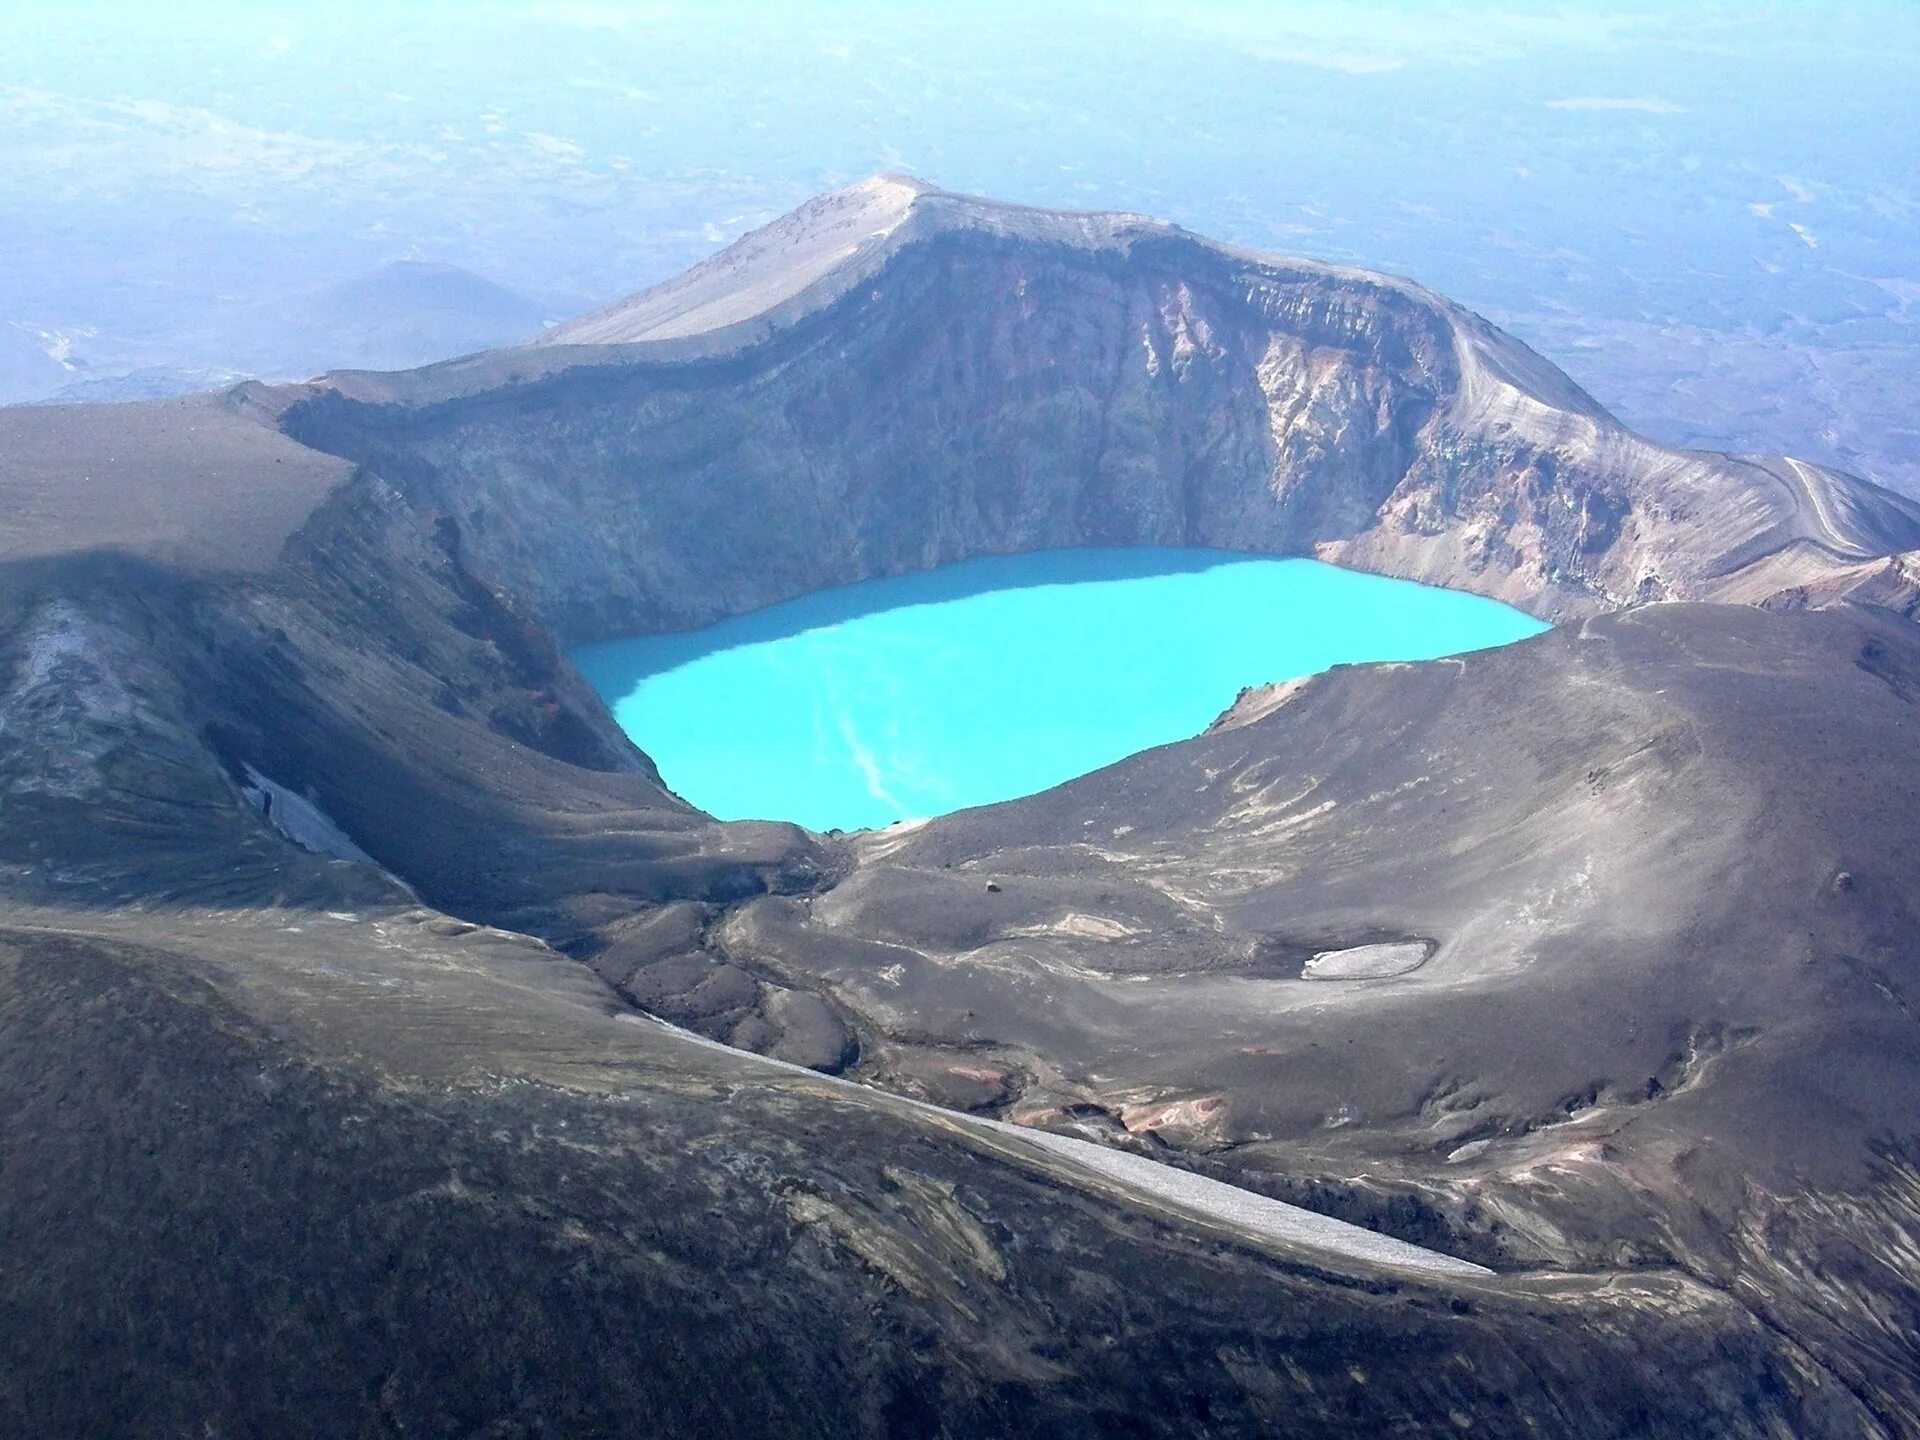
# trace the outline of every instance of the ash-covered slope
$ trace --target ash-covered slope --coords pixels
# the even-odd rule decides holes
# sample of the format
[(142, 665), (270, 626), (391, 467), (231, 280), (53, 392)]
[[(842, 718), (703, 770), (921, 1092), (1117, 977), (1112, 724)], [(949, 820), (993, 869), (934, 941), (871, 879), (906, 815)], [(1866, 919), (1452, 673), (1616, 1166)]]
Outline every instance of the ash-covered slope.
[(1232, 1164), (1410, 1175), (1454, 1198), (1495, 1195), (1508, 1223), (1539, 1206), (1556, 1247), (1667, 1246), (1685, 1218), (1592, 1205), (1585, 1187), (1629, 1180), (1664, 1195), (1711, 1182), (1771, 1190), (1856, 1176), (1873, 1143), (1905, 1127), (1920, 1080), (1907, 997), (1919, 992), (1920, 639), (1906, 622), (1855, 613), (1786, 617), (1738, 607), (1654, 606), (1570, 625), (1518, 645), (1436, 663), (1357, 666), (1245, 698), (1217, 729), (1032, 797), (860, 836), (854, 872), (824, 896), (757, 899), (733, 910), (709, 947), (770, 960), (790, 976), (816, 975), (871, 1026), (862, 1061), (907, 1086), (994, 1103), (1025, 1118), (1078, 1117), (1087, 1128), (1167, 1142)]
[(124, 404), (0, 408), (0, 564), (54, 561), (91, 552), (136, 556), (197, 573), (240, 573), (270, 570), (284, 544), (352, 473), (352, 465), (290, 441), (270, 424), (275, 406), (259, 407), (260, 386), (244, 385), (227, 392)]
[[(831, 907), (848, 857), (783, 827), (717, 826), (670, 803), (631, 757), (584, 748), (565, 763), (554, 731), (512, 736), (532, 656), (449, 553), (418, 542), (403, 513), (355, 513), (336, 501), (340, 531), (270, 582), (196, 582), (122, 563), (9, 593), (0, 634), (0, 1078), (10, 1099), (0, 1143), (1, 1362), (11, 1434), (174, 1434), (189, 1417), (238, 1431), (559, 1434), (1192, 1434), (1369, 1434), (1398, 1416), (1416, 1433), (1466, 1417), (1487, 1434), (1859, 1434), (1907, 1398), (1860, 1330), (1901, 1305), (1898, 1188), (1858, 1174), (1815, 1195), (1846, 1218), (1812, 1226), (1800, 1244), (1866, 1246), (1838, 1272), (1856, 1306), (1812, 1308), (1749, 1254), (1681, 1265), (1641, 1237), (1714, 1193), (1610, 1197), (1636, 1251), (1596, 1257), (1586, 1236), (1558, 1245), (1535, 1224), (1522, 1248), (1426, 1201), (1356, 1189), (1298, 1197), (1508, 1272), (1438, 1277), (1194, 1219), (965, 1120), (798, 1076), (651, 1026), (634, 1005), (637, 969), (701, 971), (689, 1020), (759, 1019), (761, 1047), (805, 1059), (820, 1015), (864, 1030), (868, 1069), (886, 1075), (888, 1041), (821, 976), (792, 982), (786, 947), (740, 943), (762, 912), (741, 899), (782, 888)], [(301, 851), (261, 782), (316, 807), (392, 873)], [(511, 917), (593, 962), (420, 905), (406, 884), (469, 916)], [(1461, 1073), (1533, 1061), (1500, 1038), (1449, 1050)], [(1323, 1179), (1319, 1155), (1269, 1150), (1259, 1184)], [(1485, 1204), (1517, 1219), (1549, 1212), (1508, 1176), (1487, 1182)], [(1764, 651), (1837, 618), (1750, 615)], [(1165, 830), (1202, 847), (1207, 815), (1168, 806)], [(998, 1064), (1002, 1055), (971, 1043), (945, 1076)], [(1745, 1079), (1744, 1106), (1789, 1105), (1762, 1077)], [(1769, 1286), (1758, 1297), (1725, 1293), (1730, 1273)], [(896, 923), (923, 925), (927, 912), (909, 895)], [(1109, 1057), (1155, 1042), (1146, 1024)]]
[[(1118, 1144), (1342, 1214), (1504, 1263), (1674, 1268), (1733, 1290), (1886, 1413), (1915, 1414), (1920, 1302), (1912, 1260), (1920, 947), (1920, 632), (1885, 614), (1776, 615), (1746, 608), (1661, 605), (1578, 623), (1508, 648), (1430, 664), (1347, 667), (1274, 693), (1250, 693), (1212, 734), (1147, 753), (1041, 795), (861, 837), (854, 872), (824, 896), (747, 901), (705, 932), (707, 963), (753, 963), (793, 985), (818, 984), (859, 1023), (861, 1070), (891, 1087)], [(647, 957), (623, 985), (644, 992), (672, 964)]]
[(900, 228), (932, 187), (908, 177), (877, 176), (852, 187), (817, 198), (781, 220), (752, 233), (685, 273), (647, 291), (554, 327), (534, 342), (543, 345), (607, 345), (678, 339), (722, 333), (735, 344), (746, 343), (838, 297), (882, 264), (898, 243)]
[[(1916, 1434), (1915, 919), (1920, 632), (1886, 610), (1912, 606), (1916, 512), (1867, 484), (1796, 463), (1673, 453), (1629, 435), (1525, 347), (1406, 282), (1224, 249), (1139, 217), (1036, 213), (884, 180), (814, 203), (675, 283), (529, 345), (432, 368), (144, 406), (0, 412), (0, 573), (0, 1377), (7, 1433), (1058, 1435), (1912, 1435)], [(710, 820), (672, 796), (562, 655), (573, 640), (712, 618), (815, 587), (994, 550), (1136, 541), (1314, 554), (1500, 594), (1572, 624), (1504, 652), (1429, 665), (1368, 667), (1245, 698), (1219, 729), (1028, 800), (856, 838)], [(981, 1122), (1048, 1125), (1334, 1214), (1497, 1274), (1268, 1231)], [(1770, 610), (1713, 605), (1625, 606), (1657, 597), (1769, 600)]]

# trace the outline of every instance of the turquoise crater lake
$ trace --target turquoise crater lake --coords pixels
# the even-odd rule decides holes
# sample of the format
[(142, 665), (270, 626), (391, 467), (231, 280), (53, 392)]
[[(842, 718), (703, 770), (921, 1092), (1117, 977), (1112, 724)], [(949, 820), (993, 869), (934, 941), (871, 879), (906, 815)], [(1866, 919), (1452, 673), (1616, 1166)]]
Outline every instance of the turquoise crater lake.
[(825, 590), (694, 631), (588, 644), (571, 657), (677, 794), (721, 819), (791, 819), (816, 830), (871, 827), (1033, 793), (1141, 750), (1199, 733), (1245, 686), (1311, 674), (1342, 663), (1429, 658), (1507, 644), (1547, 628), (1533, 617), (1490, 599), (1315, 563), (1195, 549), (1068, 550), (975, 559), (944, 568)]

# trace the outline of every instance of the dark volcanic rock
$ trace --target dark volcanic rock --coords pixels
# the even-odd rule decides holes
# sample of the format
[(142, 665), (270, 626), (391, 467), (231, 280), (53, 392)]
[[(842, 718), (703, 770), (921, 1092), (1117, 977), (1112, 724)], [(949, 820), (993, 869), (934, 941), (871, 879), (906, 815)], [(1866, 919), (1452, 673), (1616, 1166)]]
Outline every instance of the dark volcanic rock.
[[(671, 284), (523, 346), (424, 371), (139, 406), (0, 413), (0, 970), (0, 1428), (11, 1434), (958, 1435), (1915, 1435), (1920, 834), (1920, 634), (1911, 625), (1920, 511), (1859, 481), (1798, 463), (1670, 452), (1629, 434), (1525, 347), (1406, 281), (1224, 249), (1138, 217), (1030, 213), (882, 179), (815, 203)], [(1311, 554), (1497, 594), (1570, 623), (1510, 650), (1250, 689), (1213, 730), (1024, 801), (851, 838), (711, 820), (669, 794), (562, 653), (576, 639), (707, 620), (816, 587), (1003, 549), (1138, 541)], [(1314, 1230), (1287, 1240), (1196, 1182), (1169, 1197), (963, 1109), (1083, 1136), (1431, 1246), (1425, 1261)]]
[[(1350, 1435), (1380, 1413), (1469, 1419), (1476, 1434), (1606, 1434), (1627, 1414), (1642, 1434), (1857, 1434), (1865, 1413), (1843, 1390), (1810, 1386), (1768, 1330), (1727, 1297), (1672, 1277), (1524, 1281), (1452, 1295), (1404, 1283), (1344, 1280), (1247, 1249), (1204, 1242), (1084, 1196), (884, 1103), (822, 1094), (735, 1057), (579, 1010), (519, 1014), (520, 1045), (549, 1083), (422, 1083), (421, 1061), (503, 1063), (500, 1042), (463, 1014), (498, 977), (474, 954), (412, 996), (439, 1013), (431, 1028), (380, 1051), (387, 1077), (315, 1062), (302, 1043), (337, 1022), (378, 1043), (395, 1028), (312, 965), (312, 949), (249, 926), (234, 935), (309, 984), (272, 1030), (221, 991), (259, 981), (196, 979), (218, 942), (184, 957), (110, 940), (0, 931), (0, 1147), (7, 1204), (0, 1206), (0, 1420), (10, 1435), (176, 1435), (208, 1424), (232, 1434), (760, 1435), (808, 1436), (1214, 1434)], [(344, 936), (338, 961), (394, 977)], [(1571, 1322), (1587, 1308), (1606, 1322), (1585, 1334)]]

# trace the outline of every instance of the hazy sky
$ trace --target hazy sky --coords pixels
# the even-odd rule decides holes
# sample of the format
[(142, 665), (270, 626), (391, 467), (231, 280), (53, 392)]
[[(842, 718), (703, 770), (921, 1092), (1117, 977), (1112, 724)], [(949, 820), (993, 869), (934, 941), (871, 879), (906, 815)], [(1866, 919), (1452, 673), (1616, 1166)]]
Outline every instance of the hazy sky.
[[(147, 365), (241, 369), (304, 363), (263, 338), (284, 303), (404, 258), (459, 265), (559, 316), (655, 281), (816, 191), (883, 168), (1024, 202), (1145, 209), (1223, 238), (1407, 272), (1514, 327), (1633, 417), (1667, 402), (1786, 433), (1775, 443), (1897, 467), (1908, 443), (1920, 483), (1920, 442), (1893, 403), (1920, 375), (1920, 4), (1871, 5), (1047, 5), (542, 4), (8, 5), (0, 75), (0, 324), (44, 384)], [(338, 343), (336, 306), (299, 345)]]

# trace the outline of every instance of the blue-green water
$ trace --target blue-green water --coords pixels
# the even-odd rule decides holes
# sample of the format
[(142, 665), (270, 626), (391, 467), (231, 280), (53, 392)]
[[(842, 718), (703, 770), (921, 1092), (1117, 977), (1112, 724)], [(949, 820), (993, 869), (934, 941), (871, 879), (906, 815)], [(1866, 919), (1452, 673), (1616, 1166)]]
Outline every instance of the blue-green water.
[(1197, 734), (1247, 685), (1302, 676), (1342, 663), (1428, 658), (1510, 643), (1547, 627), (1499, 601), (1294, 559), (1276, 560), (1199, 549), (1067, 550), (974, 560), (936, 570), (823, 591), (695, 631), (590, 644), (571, 656), (679, 795), (722, 819), (787, 818), (816, 829), (870, 827), (1032, 793), (1149, 747)]

